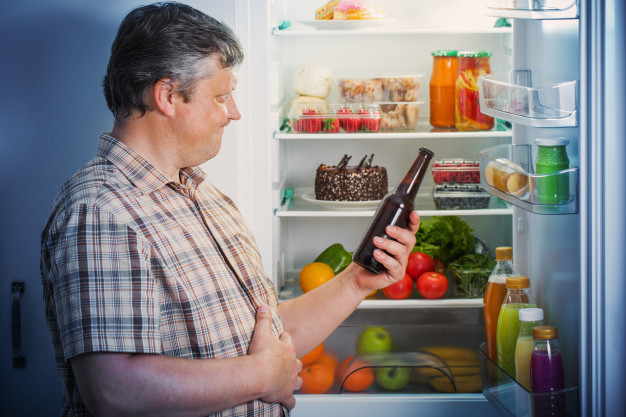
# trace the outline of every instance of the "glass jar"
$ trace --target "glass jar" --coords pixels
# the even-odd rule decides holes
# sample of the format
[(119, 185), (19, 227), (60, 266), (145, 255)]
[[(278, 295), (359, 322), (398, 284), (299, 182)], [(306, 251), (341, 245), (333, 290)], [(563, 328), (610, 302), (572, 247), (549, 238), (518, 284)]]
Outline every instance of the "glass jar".
[(435, 127), (446, 128), (450, 128), (455, 127), (455, 86), (458, 69), (458, 59), (456, 50), (437, 50), (432, 52), (433, 60), (433, 70), (429, 85), (430, 89), (430, 124)]
[(537, 145), (537, 156), (535, 160), (535, 174), (552, 174), (554, 175), (537, 176), (537, 199), (539, 204), (561, 204), (569, 202), (569, 173), (555, 174), (559, 171), (565, 170), (569, 168), (569, 160), (566, 149), (569, 142), (566, 138), (537, 138), (535, 141)]
[(490, 60), (491, 52), (487, 51), (461, 51), (457, 53), (459, 58), (458, 67), (458, 74), (455, 85), (455, 125), (457, 129), (462, 131), (485, 130), (493, 129), (495, 119), (480, 112), (479, 98), (478, 77), (490, 73)]

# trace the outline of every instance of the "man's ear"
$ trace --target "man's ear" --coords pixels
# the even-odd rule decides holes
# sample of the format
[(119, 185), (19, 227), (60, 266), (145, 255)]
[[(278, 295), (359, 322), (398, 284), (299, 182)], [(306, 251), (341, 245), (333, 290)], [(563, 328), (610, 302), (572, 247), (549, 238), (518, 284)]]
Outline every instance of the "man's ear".
[(157, 81), (152, 92), (155, 107), (165, 115), (170, 116), (174, 115), (175, 103), (178, 98), (176, 91), (170, 79), (162, 79)]

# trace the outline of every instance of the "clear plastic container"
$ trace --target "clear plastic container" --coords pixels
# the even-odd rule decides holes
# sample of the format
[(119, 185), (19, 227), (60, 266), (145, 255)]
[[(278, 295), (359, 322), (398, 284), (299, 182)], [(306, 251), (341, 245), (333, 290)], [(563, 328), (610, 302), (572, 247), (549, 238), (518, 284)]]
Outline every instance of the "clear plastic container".
[(338, 81), (338, 89), (341, 101), (346, 102), (360, 103), (381, 102), (387, 101), (394, 102), (416, 102), (419, 97), (419, 91), (422, 75), (399, 75), (395, 76), (364, 78), (363, 77), (341, 78)]
[(377, 103), (380, 107), (381, 113), (381, 131), (391, 131), (395, 132), (412, 131), (416, 130), (421, 102), (405, 102), (401, 103), (393, 102), (381, 102)]
[(476, 184), (480, 183), (480, 171), (479, 162), (475, 160), (451, 159), (449, 160), (439, 160), (434, 162), (432, 170), (433, 179), (436, 184), (449, 183), (465, 183)]
[(469, 184), (441, 184), (434, 187), (433, 192), (433, 196), (437, 209), (482, 209), (488, 206), (491, 195), (486, 191), (482, 189), (479, 185)]
[(330, 133), (375, 133), (381, 130), (381, 109), (379, 105), (372, 103), (355, 104), (341, 103), (297, 103), (292, 106), (289, 112), (289, 118), (291, 127), (293, 133), (305, 133), (309, 134)]

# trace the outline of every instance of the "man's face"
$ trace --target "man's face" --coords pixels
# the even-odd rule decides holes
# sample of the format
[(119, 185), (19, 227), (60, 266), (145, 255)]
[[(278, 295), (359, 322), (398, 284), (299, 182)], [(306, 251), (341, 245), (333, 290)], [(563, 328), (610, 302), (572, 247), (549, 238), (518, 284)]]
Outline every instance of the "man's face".
[(220, 149), (224, 127), (228, 125), (231, 120), (239, 120), (241, 116), (234, 101), (232, 93), (236, 86), (238, 80), (232, 70), (225, 70), (214, 60), (209, 61), (218, 68), (213, 76), (198, 81), (191, 95), (189, 102), (184, 103), (180, 97), (180, 113), (177, 113), (174, 138), (181, 167), (197, 166), (217, 155)]

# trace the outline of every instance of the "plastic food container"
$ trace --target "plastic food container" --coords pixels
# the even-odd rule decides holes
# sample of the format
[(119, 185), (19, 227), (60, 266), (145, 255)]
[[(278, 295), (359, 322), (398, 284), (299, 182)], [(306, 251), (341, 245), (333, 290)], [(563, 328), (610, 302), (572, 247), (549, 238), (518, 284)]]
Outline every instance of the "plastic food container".
[(460, 298), (474, 298), (483, 297), (485, 288), (490, 275), (492, 271), (491, 269), (460, 269), (452, 267), (447, 269), (447, 277), (450, 283), (454, 283), (455, 289), (455, 297)]
[(470, 184), (444, 184), (442, 185), (436, 185), (433, 190), (433, 196), (437, 209), (482, 209), (488, 206), (491, 195), (478, 185)]
[(288, 116), (293, 133), (307, 133), (311, 134), (328, 133), (375, 133), (381, 130), (381, 110), (379, 105), (371, 103), (356, 104), (340, 103), (334, 103), (330, 104), (313, 102), (311, 103), (298, 103), (293, 105), (290, 109)]
[(416, 130), (418, 119), (421, 102), (404, 102), (400, 103), (392, 102), (380, 102), (375, 104), (380, 105), (381, 115), (381, 131), (392, 131), (399, 132)]
[(358, 103), (383, 102), (387, 101), (394, 102), (416, 102), (419, 97), (419, 91), (422, 75), (400, 75), (398, 76), (367, 78), (351, 77), (353, 78), (340, 78), (338, 81), (338, 91), (342, 102), (354, 102)]
[(471, 183), (476, 184), (480, 183), (480, 171), (479, 162), (475, 160), (452, 159), (450, 160), (439, 160), (434, 162), (432, 168), (433, 179), (436, 184), (449, 183)]

